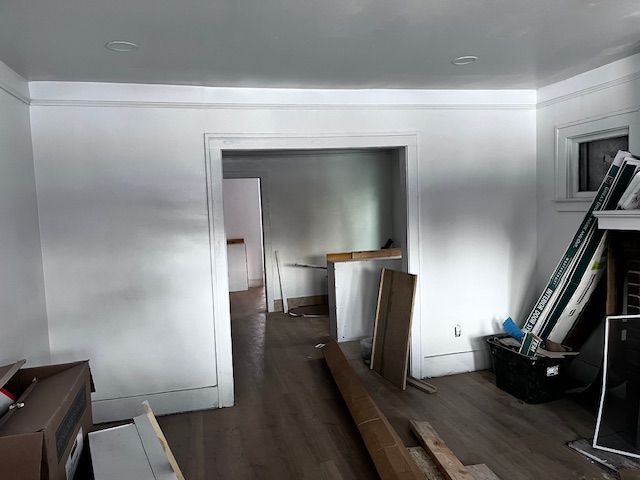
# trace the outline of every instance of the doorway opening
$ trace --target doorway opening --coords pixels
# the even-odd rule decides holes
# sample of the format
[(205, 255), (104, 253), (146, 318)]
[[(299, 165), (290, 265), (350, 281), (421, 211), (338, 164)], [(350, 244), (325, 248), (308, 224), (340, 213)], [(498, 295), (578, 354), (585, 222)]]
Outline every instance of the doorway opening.
[[(419, 275), (417, 172), (417, 141), (415, 135), (389, 135), (298, 137), (229, 137), (207, 136), (207, 170), (212, 248), (212, 269), (216, 334), (216, 353), (220, 365), (232, 366), (228, 287), (226, 255), (220, 255), (221, 247), (226, 245), (222, 207), (223, 178), (260, 178), (261, 191), (265, 287), (268, 311), (276, 310), (283, 297), (295, 299), (327, 293), (326, 271), (314, 268), (326, 266), (326, 254), (343, 251), (377, 250), (391, 238), (402, 250), (402, 269)], [(220, 406), (233, 405), (233, 369), (219, 375)], [(413, 321), (411, 366), (413, 375), (420, 376), (420, 322)], [(276, 251), (280, 254), (281, 275), (277, 276)], [(418, 319), (420, 299), (418, 294), (414, 316)], [(284, 280), (283, 289), (279, 288), (279, 280)]]
[[(223, 178), (223, 197), (224, 219), (227, 248), (227, 256), (229, 291), (230, 295), (235, 295), (239, 301), (231, 303), (232, 308), (231, 315), (234, 316), (233, 308), (242, 310), (251, 309), (257, 309), (261, 311), (266, 309), (264, 270), (263, 216), (261, 194), (261, 179), (257, 177), (232, 177)], [(240, 301), (244, 298), (251, 301), (247, 302)]]

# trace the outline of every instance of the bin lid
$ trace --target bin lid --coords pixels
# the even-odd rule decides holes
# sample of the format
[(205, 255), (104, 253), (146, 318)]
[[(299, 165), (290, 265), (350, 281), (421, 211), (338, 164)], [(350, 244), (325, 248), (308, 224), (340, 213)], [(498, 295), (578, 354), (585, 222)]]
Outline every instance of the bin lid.
[(15, 363), (3, 366), (0, 366), (0, 388), (3, 388), (6, 384), (16, 373), (26, 362), (26, 358), (21, 360), (15, 362)]

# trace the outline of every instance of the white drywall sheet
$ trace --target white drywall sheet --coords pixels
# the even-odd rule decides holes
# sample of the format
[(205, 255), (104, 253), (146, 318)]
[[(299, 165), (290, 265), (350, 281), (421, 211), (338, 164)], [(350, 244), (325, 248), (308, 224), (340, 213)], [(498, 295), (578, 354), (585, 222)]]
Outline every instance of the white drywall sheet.
[(96, 480), (176, 480), (177, 476), (173, 470), (146, 414), (134, 417), (134, 423), (89, 433), (90, 450), (93, 472)]
[(229, 292), (247, 291), (249, 287), (248, 279), (247, 258), (246, 244), (244, 243), (235, 243), (227, 244), (228, 275), (229, 279)]
[(382, 268), (401, 270), (402, 266), (401, 256), (392, 258), (352, 260), (340, 262), (328, 261), (329, 295), (329, 303), (331, 334), (338, 342), (355, 340), (373, 336), (373, 329)]

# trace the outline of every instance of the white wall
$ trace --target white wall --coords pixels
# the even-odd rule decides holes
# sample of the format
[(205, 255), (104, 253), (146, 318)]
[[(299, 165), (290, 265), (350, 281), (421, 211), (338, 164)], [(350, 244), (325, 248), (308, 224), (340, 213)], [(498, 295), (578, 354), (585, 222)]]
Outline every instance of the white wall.
[[(640, 54), (613, 63), (540, 89), (538, 93), (539, 106), (537, 112), (537, 181), (538, 203), (538, 257), (537, 292), (541, 291), (556, 264), (576, 230), (588, 207), (588, 203), (567, 204), (555, 201), (555, 132), (557, 127), (607, 117), (620, 112), (640, 109)], [(640, 134), (637, 124), (630, 133), (630, 150), (636, 154), (640, 154)]]
[[(196, 388), (215, 383), (210, 279), (203, 147), (203, 134), (368, 134), (414, 132), (418, 134), (421, 262), (420, 274), (422, 375), (437, 375), (486, 367), (486, 348), (479, 336), (497, 331), (496, 321), (508, 314), (517, 316), (529, 307), (536, 249), (535, 134), (535, 91), (303, 91), (32, 82), (32, 118), (52, 353), (55, 358), (82, 358), (91, 351), (99, 399), (179, 388)], [(454, 325), (462, 324), (462, 337), (454, 338)], [(180, 356), (179, 368), (171, 366)]]
[(295, 263), (326, 265), (326, 253), (347, 251), (378, 249), (392, 234), (392, 213), (391, 177), (393, 153), (389, 151), (325, 151), (262, 153), (247, 155), (225, 155), (223, 165), (224, 171), (240, 175), (244, 172), (263, 172), (265, 216), (269, 225), (266, 255), (270, 269), (267, 273), (268, 302), (271, 311), (273, 300), (281, 298), (274, 256), (275, 250), (279, 251), (286, 296), (290, 298), (327, 294), (327, 276), (325, 270), (294, 267)]
[(249, 286), (262, 286), (264, 271), (262, 249), (262, 224), (260, 190), (260, 178), (239, 178), (237, 179), (225, 179), (223, 183), (225, 232), (228, 239), (241, 238), (245, 239)]
[(0, 278), (0, 364), (5, 364), (25, 357), (31, 363), (46, 363), (49, 358), (49, 349), (43, 277), (31, 140), (27, 82), (0, 62), (0, 257), (1, 261)]
[[(212, 312), (209, 236), (202, 140), (202, 112), (161, 109), (31, 107), (35, 165), (47, 301), (51, 355), (55, 362), (89, 357), (96, 387), (94, 397), (94, 420), (103, 421), (136, 414), (142, 395), (149, 396), (161, 412), (217, 405), (215, 345)], [(199, 401), (188, 403), (183, 399), (185, 392)]]

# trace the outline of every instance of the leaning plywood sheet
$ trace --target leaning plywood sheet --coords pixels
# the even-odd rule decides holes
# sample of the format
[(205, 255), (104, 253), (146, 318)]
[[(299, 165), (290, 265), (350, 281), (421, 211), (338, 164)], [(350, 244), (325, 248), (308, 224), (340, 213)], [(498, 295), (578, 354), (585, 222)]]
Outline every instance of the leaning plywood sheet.
[(382, 480), (423, 480), (423, 475), (409, 454), (395, 431), (369, 394), (353, 369), (349, 364), (338, 344), (332, 341), (323, 348), (323, 353), (328, 366), (362, 437), (379, 475)]
[(411, 274), (393, 270), (383, 269), (381, 277), (374, 328), (374, 336), (370, 368), (400, 388), (405, 389), (406, 385), (410, 332), (417, 277)]
[(474, 478), (470, 471), (465, 467), (455, 455), (446, 445), (433, 428), (428, 422), (411, 420), (410, 424), (411, 428), (425, 452), (430, 456), (446, 480), (473, 480)]

